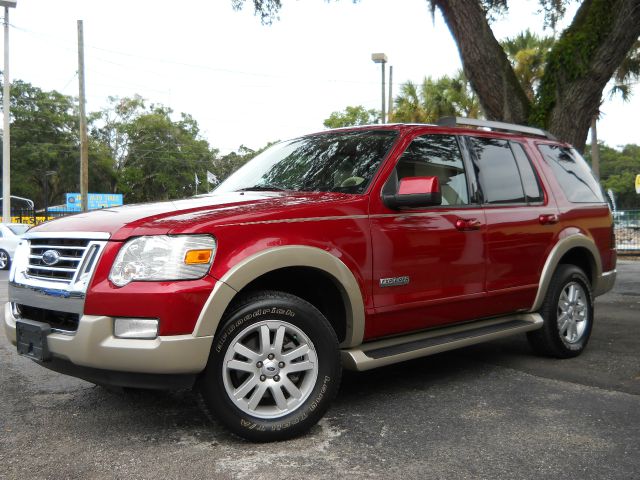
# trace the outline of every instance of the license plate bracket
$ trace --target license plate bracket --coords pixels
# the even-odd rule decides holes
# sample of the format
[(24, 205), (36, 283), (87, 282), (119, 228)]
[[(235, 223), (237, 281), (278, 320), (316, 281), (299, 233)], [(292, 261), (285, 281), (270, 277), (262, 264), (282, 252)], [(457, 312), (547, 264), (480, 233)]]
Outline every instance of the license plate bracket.
[(37, 361), (43, 362), (51, 359), (51, 354), (48, 348), (47, 336), (51, 333), (51, 326), (45, 323), (26, 319), (21, 319), (16, 321), (16, 330), (17, 350), (19, 354), (30, 358)]

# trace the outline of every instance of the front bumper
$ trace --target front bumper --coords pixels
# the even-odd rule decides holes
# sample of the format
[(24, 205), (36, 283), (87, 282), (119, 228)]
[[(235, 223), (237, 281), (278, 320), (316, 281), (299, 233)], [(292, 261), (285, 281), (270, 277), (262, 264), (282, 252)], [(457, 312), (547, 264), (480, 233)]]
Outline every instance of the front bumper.
[[(138, 374), (160, 374), (165, 375), (188, 374), (196, 374), (202, 371), (206, 365), (213, 340), (212, 336), (175, 335), (169, 336), (161, 336), (153, 340), (121, 339), (113, 336), (113, 317), (81, 315), (75, 334), (52, 333), (47, 336), (48, 347), (54, 359), (52, 365), (64, 360), (77, 367), (83, 367), (105, 371), (126, 372)], [(6, 303), (4, 314), (4, 326), (7, 337), (12, 344), (16, 345), (16, 320), (11, 307), (11, 303)], [(47, 361), (42, 364), (47, 367)]]

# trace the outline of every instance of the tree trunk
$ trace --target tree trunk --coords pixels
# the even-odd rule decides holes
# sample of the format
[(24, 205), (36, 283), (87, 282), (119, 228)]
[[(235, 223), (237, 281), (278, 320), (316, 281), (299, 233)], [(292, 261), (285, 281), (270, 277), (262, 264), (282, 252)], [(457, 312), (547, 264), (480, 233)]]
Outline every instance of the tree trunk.
[(507, 56), (492, 32), (485, 13), (478, 0), (432, 0), (432, 5), (439, 8), (457, 44), (465, 75), (470, 82), (473, 89), (477, 94), (483, 110), (488, 119), (522, 124), (528, 122), (530, 103), (512, 68)]
[(571, 25), (563, 34), (552, 51), (542, 81), (538, 108), (545, 126), (559, 138), (573, 144), (578, 150), (583, 151), (592, 119), (598, 112), (604, 88), (640, 34), (640, 0), (585, 0), (579, 9)]
[(530, 104), (502, 48), (493, 34), (479, 0), (431, 0), (431, 4), (440, 9), (458, 46), (465, 73), (475, 91), (488, 118), (517, 123), (534, 124), (548, 129), (560, 139), (573, 144), (579, 150), (583, 152), (592, 117), (597, 113), (604, 88), (640, 34), (640, 0), (584, 0), (570, 26), (562, 35), (550, 53), (535, 104)]

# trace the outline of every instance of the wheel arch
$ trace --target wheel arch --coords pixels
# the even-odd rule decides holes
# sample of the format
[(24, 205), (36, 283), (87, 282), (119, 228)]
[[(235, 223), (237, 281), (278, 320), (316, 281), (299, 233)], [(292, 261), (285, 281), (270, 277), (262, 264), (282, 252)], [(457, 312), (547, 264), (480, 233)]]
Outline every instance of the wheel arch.
[(238, 294), (253, 290), (262, 283), (268, 285), (268, 289), (277, 289), (277, 285), (265, 281), (294, 272), (300, 273), (307, 269), (323, 276), (334, 285), (341, 298), (344, 308), (344, 339), (341, 344), (342, 348), (360, 345), (364, 335), (364, 304), (361, 290), (353, 273), (339, 258), (321, 249), (307, 246), (281, 246), (261, 251), (241, 261), (230, 269), (216, 284), (202, 310), (194, 331), (195, 336), (209, 336), (214, 335), (227, 308)]
[(548, 290), (552, 278), (559, 264), (572, 264), (584, 270), (586, 276), (591, 282), (591, 286), (594, 291), (597, 291), (598, 283), (602, 275), (602, 265), (599, 252), (594, 242), (586, 236), (582, 234), (574, 234), (560, 240), (553, 248), (547, 258), (543, 267), (536, 296), (530, 311), (534, 312), (540, 309)]

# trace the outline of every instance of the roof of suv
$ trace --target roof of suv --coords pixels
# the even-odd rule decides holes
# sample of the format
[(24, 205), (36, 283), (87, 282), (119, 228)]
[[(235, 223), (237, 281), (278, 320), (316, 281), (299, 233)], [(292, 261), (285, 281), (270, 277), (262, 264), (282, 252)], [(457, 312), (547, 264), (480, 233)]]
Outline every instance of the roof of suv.
[[(436, 124), (410, 123), (375, 124), (356, 126), (352, 126), (335, 129), (331, 129), (331, 131), (348, 130), (373, 129), (399, 129), (421, 127), (431, 127), (435, 129), (443, 129), (468, 132), (469, 133), (485, 132), (489, 133), (517, 135), (532, 138), (538, 138), (563, 143), (548, 131), (539, 128), (509, 123), (459, 117), (441, 117)], [(480, 128), (489, 130), (479, 130)]]

